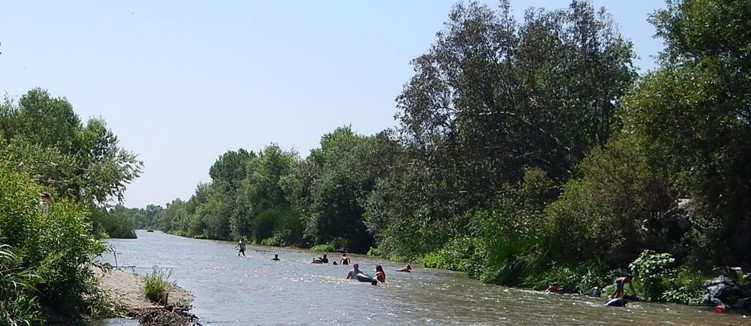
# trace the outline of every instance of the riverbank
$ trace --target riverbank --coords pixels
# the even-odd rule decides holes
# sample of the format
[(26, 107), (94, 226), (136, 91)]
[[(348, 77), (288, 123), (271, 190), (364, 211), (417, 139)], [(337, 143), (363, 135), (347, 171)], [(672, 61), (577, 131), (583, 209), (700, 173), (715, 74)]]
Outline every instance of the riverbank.
[(144, 281), (144, 277), (135, 273), (114, 268), (100, 267), (93, 267), (93, 271), (100, 280), (99, 285), (100, 290), (108, 296), (112, 304), (110, 308), (115, 316), (120, 317), (137, 319), (143, 323), (148, 322), (175, 325), (194, 325), (195, 316), (189, 313), (193, 296), (190, 292), (178, 286), (174, 286), (169, 293), (168, 305), (160, 306), (148, 301), (141, 292)]

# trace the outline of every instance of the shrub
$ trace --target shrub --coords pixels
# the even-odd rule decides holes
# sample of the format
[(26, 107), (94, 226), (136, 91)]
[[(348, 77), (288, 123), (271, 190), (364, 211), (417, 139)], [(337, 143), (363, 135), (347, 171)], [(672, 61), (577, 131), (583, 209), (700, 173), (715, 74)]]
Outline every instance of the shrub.
[(134, 221), (125, 216), (103, 210), (102, 209), (92, 208), (91, 210), (93, 214), (92, 219), (95, 219), (109, 238), (118, 238), (133, 239), (137, 238), (135, 231), (136, 226)]
[(530, 286), (535, 289), (543, 289), (553, 282), (557, 282), (562, 289), (566, 292), (584, 292), (596, 286), (602, 288), (604, 284), (611, 282), (606, 269), (600, 262), (589, 262), (570, 266), (556, 265), (555, 263), (544, 271), (536, 273), (532, 273), (524, 279), (523, 285)]
[(546, 254), (542, 248), (541, 225), (541, 215), (521, 201), (510, 198), (499, 198), (492, 209), (477, 211), (472, 218), (471, 228), (476, 236), (477, 252), (473, 262), (478, 269), (477, 274), (481, 281), (488, 283), (510, 285), (517, 285), (526, 273), (530, 273), (533, 266), (540, 266)]
[(92, 238), (90, 225), (87, 212), (83, 207), (61, 200), (54, 201), (46, 213), (40, 212), (38, 201), (40, 190), (28, 176), (13, 171), (0, 163), (0, 240), (23, 253), (23, 261), (12, 273), (26, 272), (39, 276), (28, 284), (36, 288), (39, 302), (61, 312), (65, 317), (79, 318), (91, 302), (92, 294), (97, 291), (94, 278), (88, 267), (92, 257), (104, 251), (105, 247), (102, 243)]
[(671, 282), (668, 290), (664, 291), (659, 299), (668, 302), (684, 304), (698, 304), (701, 299), (704, 289), (705, 277), (697, 272), (684, 267), (677, 269), (677, 277)]
[(634, 273), (634, 278), (642, 284), (645, 297), (649, 300), (654, 301), (659, 299), (663, 293), (671, 284), (675, 282), (676, 272), (673, 266), (675, 260), (669, 253), (657, 253), (651, 250), (644, 250), (635, 261), (628, 266)]
[(145, 276), (144, 280), (144, 284), (141, 290), (143, 295), (152, 302), (166, 305), (168, 302), (168, 297), (169, 293), (176, 284), (168, 279), (173, 275), (170, 269), (165, 270), (154, 266), (151, 274)]
[(335, 251), (335, 247), (331, 244), (317, 244), (319, 245), (315, 245), (310, 248), (311, 251), (322, 252), (331, 252)]
[(449, 241), (444, 247), (437, 251), (426, 255), (423, 261), (423, 265), (427, 267), (451, 270), (456, 271), (470, 272), (473, 266), (476, 266), (473, 262), (475, 251), (475, 246), (472, 239), (468, 237), (461, 237)]
[(256, 243), (265, 245), (288, 246), (299, 246), (303, 245), (303, 236), (304, 226), (300, 215), (297, 211), (290, 209), (269, 209), (262, 212), (254, 219), (253, 226), (253, 235)]
[(0, 244), (0, 313), (0, 324), (13, 326), (18, 325), (25, 325), (41, 323), (42, 319), (32, 283), (37, 276), (28, 271), (20, 270), (18, 267), (21, 261), (20, 257), (13, 252), (12, 248), (8, 245)]

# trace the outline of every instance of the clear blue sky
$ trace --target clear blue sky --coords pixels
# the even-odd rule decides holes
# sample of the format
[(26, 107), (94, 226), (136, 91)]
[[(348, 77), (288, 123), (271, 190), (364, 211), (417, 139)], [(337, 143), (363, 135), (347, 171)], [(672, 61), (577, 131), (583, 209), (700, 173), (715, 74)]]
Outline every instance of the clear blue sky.
[[(359, 134), (370, 135), (395, 125), (395, 99), (413, 73), (410, 60), (427, 52), (456, 1), (446, 0), (324, 1), (90, 1), (2, 1), (0, 7), (0, 92), (16, 97), (37, 86), (49, 90), (53, 96), (67, 97), (82, 120), (101, 116), (119, 138), (122, 147), (138, 154), (145, 166), (143, 175), (127, 187), (125, 206), (142, 208), (149, 204), (163, 205), (177, 198), (188, 200), (199, 182), (209, 182), (208, 169), (222, 153), (241, 148), (257, 151), (274, 142), (285, 149), (296, 149), (304, 159), (311, 149), (319, 147), (320, 137), (346, 124)], [(592, 4), (610, 11), (623, 36), (633, 42), (641, 72), (655, 68), (653, 57), (662, 49), (662, 41), (653, 38), (654, 27), (645, 21), (649, 13), (666, 6), (663, 0), (595, 0)], [(519, 22), (528, 7), (565, 8), (570, 0), (511, 0)], [(495, 9), (497, 1), (482, 0)]]

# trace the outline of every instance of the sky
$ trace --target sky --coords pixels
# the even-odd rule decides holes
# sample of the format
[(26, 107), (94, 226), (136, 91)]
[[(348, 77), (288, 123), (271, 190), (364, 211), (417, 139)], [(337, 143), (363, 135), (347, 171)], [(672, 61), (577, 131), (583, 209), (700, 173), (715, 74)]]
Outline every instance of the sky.
[[(242, 148), (257, 152), (274, 143), (286, 150), (296, 150), (302, 159), (319, 146), (321, 137), (345, 125), (360, 135), (370, 135), (395, 126), (396, 98), (415, 72), (409, 62), (430, 49), (456, 1), (445, 0), (319, 1), (262, 1), (258, 0), (190, 1), (34, 1), (0, 1), (0, 93), (16, 98), (37, 87), (48, 90), (52, 96), (67, 98), (82, 121), (101, 117), (118, 137), (120, 147), (137, 154), (144, 166), (142, 175), (126, 187), (124, 206), (141, 208), (151, 204), (164, 206), (177, 198), (189, 200), (199, 183), (210, 181), (208, 170), (222, 154)], [(632, 42), (641, 73), (657, 68), (653, 58), (663, 47), (663, 41), (654, 38), (655, 28), (646, 21), (649, 14), (666, 6), (662, 0), (593, 0), (594, 7), (604, 7), (613, 16), (622, 36)], [(527, 8), (564, 9), (571, 0), (511, 0), (512, 10), (520, 23)], [(495, 9), (496, 0), (480, 0)]]

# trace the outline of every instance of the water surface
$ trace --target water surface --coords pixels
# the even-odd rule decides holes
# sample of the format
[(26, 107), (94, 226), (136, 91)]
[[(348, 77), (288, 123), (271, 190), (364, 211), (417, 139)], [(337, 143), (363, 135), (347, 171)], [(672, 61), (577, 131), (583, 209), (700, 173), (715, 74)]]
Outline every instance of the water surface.
[[(626, 308), (604, 307), (605, 299), (571, 295), (546, 295), (542, 292), (484, 284), (468, 278), (463, 274), (414, 266), (412, 273), (395, 272), (404, 265), (360, 255), (350, 255), (353, 263), (359, 263), (361, 270), (372, 273), (377, 264), (382, 265), (387, 273), (387, 283), (374, 286), (344, 278), (351, 266), (309, 263), (321, 254), (301, 249), (249, 246), (245, 257), (238, 257), (234, 242), (189, 239), (156, 232), (137, 231), (138, 239), (113, 239), (107, 241), (117, 252), (101, 259), (142, 275), (150, 273), (154, 265), (172, 271), (172, 280), (195, 295), (192, 312), (201, 318), (199, 322), (204, 325), (307, 325), (316, 324), (365, 325), (506, 325), (728, 325), (751, 324), (751, 320), (740, 314), (716, 313), (702, 308), (672, 304), (632, 303)], [(97, 322), (93, 325), (138, 325), (133, 321), (118, 319)], [(329, 253), (330, 261), (338, 260), (339, 254)], [(275, 254), (279, 254), (281, 261), (271, 261)]]

